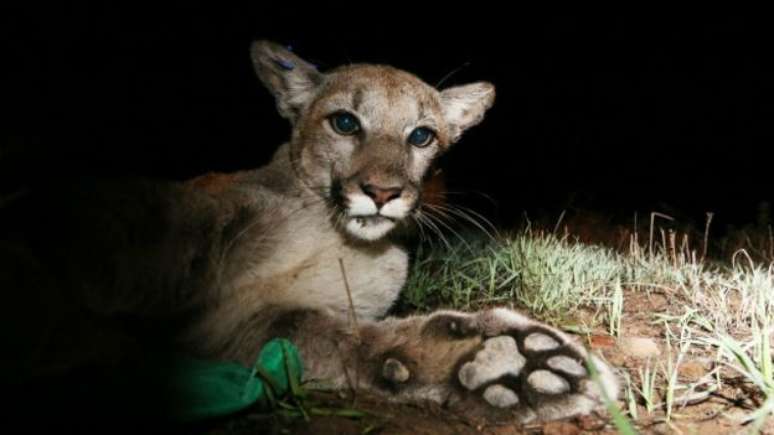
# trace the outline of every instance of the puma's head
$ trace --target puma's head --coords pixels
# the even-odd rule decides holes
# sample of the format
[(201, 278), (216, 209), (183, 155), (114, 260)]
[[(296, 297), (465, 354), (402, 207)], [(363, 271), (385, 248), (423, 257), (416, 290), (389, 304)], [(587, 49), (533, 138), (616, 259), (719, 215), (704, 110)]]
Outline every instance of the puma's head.
[(319, 72), (315, 67), (279, 45), (264, 40), (253, 43), (251, 54), (258, 76), (275, 97), (280, 114), (291, 122), (293, 128), (290, 149), (294, 170), (303, 183), (327, 201), (334, 210), (334, 220), (346, 233), (358, 239), (375, 240), (382, 238), (399, 223), (410, 216), (420, 203), (421, 185), (433, 161), (458, 139), (464, 130), (480, 122), (485, 112), (493, 103), (495, 94), (493, 84), (481, 82), (438, 91), (411, 74), (388, 66), (363, 64), (343, 66), (326, 73)]

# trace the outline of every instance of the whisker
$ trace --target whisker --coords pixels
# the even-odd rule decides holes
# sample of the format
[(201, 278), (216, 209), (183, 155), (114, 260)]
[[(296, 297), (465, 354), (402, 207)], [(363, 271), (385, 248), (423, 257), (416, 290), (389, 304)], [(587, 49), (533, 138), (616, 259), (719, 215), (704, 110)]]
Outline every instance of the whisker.
[(440, 228), (436, 225), (432, 218), (430, 214), (423, 211), (420, 215), (423, 220), (427, 226), (435, 232), (447, 248), (451, 250), (452, 246), (444, 235)]
[(464, 237), (450, 225), (445, 223), (443, 220), (436, 216), (431, 213), (426, 213), (428, 218), (433, 219), (447, 230), (453, 234), (456, 238), (460, 240), (465, 247), (472, 252), (472, 248)]
[(432, 240), (429, 240), (426, 235), (423, 227), (421, 221), (417, 218), (416, 213), (413, 213), (409, 215), (409, 216), (411, 220), (416, 226), (417, 230), (418, 228), (420, 241), (422, 243), (428, 242), (429, 241), (432, 245)]
[(427, 216), (428, 215), (423, 214), (422, 217), (423, 220), (428, 229), (429, 229), (436, 234), (437, 238), (436, 240), (439, 240), (446, 249), (452, 249), (451, 245), (445, 237), (442, 232)]
[(456, 68), (451, 71), (441, 78), (435, 85), (436, 89), (440, 87), (443, 83), (455, 74), (466, 67), (470, 65), (471, 61), (467, 61), (463, 63), (463, 64)]
[(493, 240), (499, 236), (499, 232), (492, 222), (480, 214), (468, 208), (459, 206), (447, 206), (431, 204), (428, 204), (428, 207), (438, 212), (442, 211), (448, 214), (452, 214), (470, 223), (482, 232), (491, 240)]

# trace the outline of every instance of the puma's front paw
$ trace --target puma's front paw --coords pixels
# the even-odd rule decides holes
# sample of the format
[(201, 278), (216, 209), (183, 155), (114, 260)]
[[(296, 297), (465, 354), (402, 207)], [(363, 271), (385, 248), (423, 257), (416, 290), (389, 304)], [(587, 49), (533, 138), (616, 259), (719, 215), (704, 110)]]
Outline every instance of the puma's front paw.
[[(420, 326), (413, 321), (393, 331), (401, 338), (401, 345), (384, 356), (380, 376), (397, 396), (409, 397), (454, 403), (466, 410), (507, 411), (523, 422), (534, 420), (550, 420), (584, 414), (603, 407), (605, 395), (612, 400), (617, 399), (618, 381), (608, 365), (588, 352), (559, 330), (506, 309), (494, 309), (476, 314), (449, 312), (439, 312), (425, 319)], [(592, 380), (587, 367), (590, 362), (599, 374), (599, 380)]]

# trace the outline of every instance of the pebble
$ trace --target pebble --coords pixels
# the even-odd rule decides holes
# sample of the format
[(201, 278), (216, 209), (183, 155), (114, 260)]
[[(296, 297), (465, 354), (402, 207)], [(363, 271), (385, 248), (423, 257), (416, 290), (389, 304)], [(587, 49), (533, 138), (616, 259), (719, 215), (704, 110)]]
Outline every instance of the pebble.
[(645, 337), (621, 337), (618, 341), (618, 346), (621, 352), (628, 356), (638, 358), (646, 358), (659, 356), (661, 354), (661, 350), (655, 340)]

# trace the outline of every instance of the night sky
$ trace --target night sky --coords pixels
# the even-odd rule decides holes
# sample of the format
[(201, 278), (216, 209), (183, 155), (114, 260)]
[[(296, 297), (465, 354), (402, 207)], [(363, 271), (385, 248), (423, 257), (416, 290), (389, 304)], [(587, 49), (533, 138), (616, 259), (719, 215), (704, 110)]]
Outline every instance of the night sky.
[(432, 85), (457, 69), (441, 87), (486, 79), (497, 86), (497, 101), (484, 122), (467, 133), (443, 162), (450, 190), (468, 194), (450, 197), (508, 226), (524, 214), (556, 216), (563, 210), (585, 209), (629, 218), (634, 212), (669, 211), (700, 222), (706, 211), (714, 211), (719, 222), (753, 222), (761, 202), (772, 200), (769, 149), (772, 145), (773, 95), (770, 26), (748, 18), (676, 19), (534, 17), (503, 10), (451, 11), (444, 17), (419, 12), (391, 18), (395, 24), (375, 23), (378, 12), (356, 18), (333, 11), (317, 16), (332, 24), (326, 27), (287, 12), (186, 7), (170, 10), (83, 7), (46, 12), (31, 10), (3, 14), (6, 109), (10, 108), (0, 145), (0, 180), (3, 192), (90, 175), (109, 177), (136, 175), (181, 180), (210, 171), (230, 171), (261, 166), (289, 133), (289, 124), (275, 113), (273, 100), (254, 75), (247, 50), (253, 39), (271, 39), (286, 45), (324, 70), (348, 62), (388, 63), (415, 73)]

